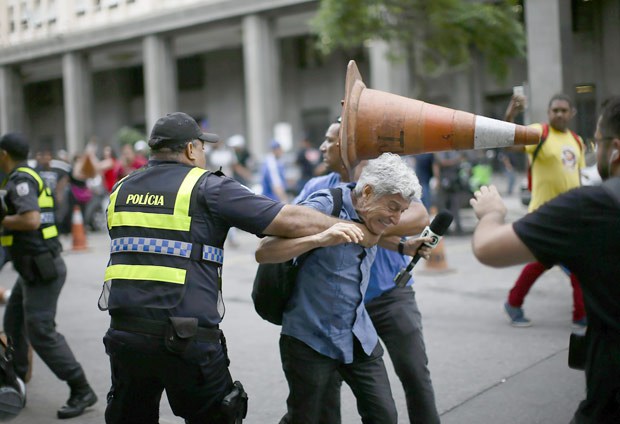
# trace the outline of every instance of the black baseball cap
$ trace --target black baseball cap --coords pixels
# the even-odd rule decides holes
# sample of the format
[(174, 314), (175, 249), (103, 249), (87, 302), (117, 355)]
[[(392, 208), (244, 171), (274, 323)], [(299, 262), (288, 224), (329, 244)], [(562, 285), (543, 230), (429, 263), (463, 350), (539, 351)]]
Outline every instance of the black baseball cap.
[(8, 133), (3, 135), (0, 139), (0, 149), (2, 149), (9, 153), (10, 156), (16, 159), (23, 159), (27, 158), (29, 151), (29, 146), (28, 142), (26, 138), (23, 134), (19, 133)]
[(215, 143), (219, 141), (219, 137), (215, 134), (202, 132), (198, 124), (192, 117), (185, 113), (181, 112), (174, 112), (158, 119), (152, 130), (148, 144), (152, 148), (158, 149), (159, 148), (198, 139), (206, 142)]

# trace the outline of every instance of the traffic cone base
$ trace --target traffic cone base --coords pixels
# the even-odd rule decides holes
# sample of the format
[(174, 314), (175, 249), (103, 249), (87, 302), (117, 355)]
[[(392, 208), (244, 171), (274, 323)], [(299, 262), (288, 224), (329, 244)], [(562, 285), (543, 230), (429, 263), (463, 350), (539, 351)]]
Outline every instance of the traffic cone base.
[(77, 251), (84, 250), (88, 249), (85, 230), (84, 225), (83, 218), (80, 207), (77, 205), (75, 205), (73, 210), (72, 221), (72, 251)]

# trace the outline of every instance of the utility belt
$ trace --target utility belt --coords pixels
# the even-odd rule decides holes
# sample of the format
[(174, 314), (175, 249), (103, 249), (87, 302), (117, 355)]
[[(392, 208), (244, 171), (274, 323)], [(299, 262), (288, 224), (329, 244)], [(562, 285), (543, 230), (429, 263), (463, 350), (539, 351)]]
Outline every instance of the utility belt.
[(110, 325), (112, 329), (161, 337), (163, 337), (166, 348), (171, 352), (177, 354), (183, 354), (192, 341), (216, 343), (221, 343), (225, 354), (227, 358), (227, 351), (225, 338), (222, 331), (218, 328), (198, 327), (198, 318), (176, 317), (170, 317), (168, 322), (135, 317), (117, 316), (112, 316)]
[(165, 337), (172, 326), (179, 334), (180, 338), (191, 338), (199, 342), (210, 342), (215, 343), (220, 342), (223, 332), (218, 328), (199, 327), (197, 318), (191, 318), (171, 317), (169, 322), (134, 317), (118, 316), (112, 316), (110, 327), (117, 330), (131, 332), (140, 333), (154, 336)]
[(60, 249), (51, 249), (46, 252), (35, 254), (26, 254), (12, 253), (12, 260), (16, 270), (24, 280), (27, 285), (35, 285), (39, 284), (44, 285), (53, 281), (59, 276), (57, 267), (54, 260), (60, 255)]

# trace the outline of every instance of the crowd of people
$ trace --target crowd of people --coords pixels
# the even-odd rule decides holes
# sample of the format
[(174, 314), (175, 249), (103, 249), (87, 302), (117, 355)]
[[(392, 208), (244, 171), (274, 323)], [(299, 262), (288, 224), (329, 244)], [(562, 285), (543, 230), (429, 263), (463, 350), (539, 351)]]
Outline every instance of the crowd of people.
[[(353, 179), (341, 160), (340, 118), (330, 124), (318, 149), (304, 138), (294, 160), (300, 171), (298, 182), (287, 181), (282, 145), (275, 139), (259, 169), (240, 134), (224, 140), (203, 130), (191, 116), (179, 111), (159, 118), (146, 141), (123, 145), (119, 157), (112, 146), (99, 146), (95, 139), (71, 160), (40, 148), (29, 165), (29, 143), (22, 134), (10, 133), (0, 137), (0, 169), (5, 173), (2, 215), (3, 241), (19, 277), (6, 300), (4, 329), (15, 351), (12, 367), (24, 398), (29, 344), (58, 378), (69, 383), (70, 398), (57, 412), (58, 419), (78, 416), (98, 401), (84, 371), (55, 325), (56, 304), (67, 273), (58, 236), (70, 230), (70, 212), (78, 205), (86, 217), (97, 186), (102, 190), (111, 250), (98, 307), (110, 314), (110, 326), (104, 337), (105, 352), (110, 356), (111, 387), (107, 394), (106, 423), (157, 422), (161, 397), (164, 389), (173, 412), (190, 423), (234, 423), (245, 417), (247, 396), (242, 385), (230, 375), (224, 334), (218, 326), (223, 317), (222, 272), (225, 241), (234, 237), (234, 227), (263, 237), (255, 254), (258, 262), (298, 261), (297, 281), (283, 318), (279, 349), (289, 393), (281, 423), (340, 423), (340, 390), (343, 380), (351, 387), (363, 422), (397, 423), (397, 413), (382, 356), (385, 345), (405, 393), (410, 423), (440, 423), (412, 278), (401, 288), (393, 279), (413, 255), (430, 256), (429, 239), (418, 237), (428, 224), (432, 206), (453, 211), (455, 235), (464, 233), (458, 211), (467, 203), (479, 220), (472, 238), (473, 253), (482, 263), (499, 267), (528, 262), (503, 306), (513, 326), (530, 326), (522, 307), (527, 293), (540, 274), (557, 264), (570, 276), (574, 302), (573, 325), (587, 332), (586, 397), (576, 411), (573, 423), (620, 423), (620, 320), (620, 297), (614, 284), (620, 229), (620, 98), (613, 98), (603, 106), (595, 136), (599, 172), (605, 184), (577, 189), (584, 162), (582, 140), (568, 129), (575, 110), (569, 97), (557, 94), (549, 102), (548, 123), (534, 124), (543, 134), (539, 145), (525, 147), (532, 167), (532, 198), (527, 215), (513, 224), (504, 223), (506, 209), (497, 188), (490, 186), (490, 156), (476, 152), (449, 151), (404, 158), (388, 153), (357, 165)], [(526, 99), (514, 95), (505, 118), (512, 121)], [(509, 150), (497, 157), (507, 172), (514, 172)], [(260, 180), (261, 195), (246, 189)], [(509, 179), (507, 192), (512, 193), (514, 182)]]

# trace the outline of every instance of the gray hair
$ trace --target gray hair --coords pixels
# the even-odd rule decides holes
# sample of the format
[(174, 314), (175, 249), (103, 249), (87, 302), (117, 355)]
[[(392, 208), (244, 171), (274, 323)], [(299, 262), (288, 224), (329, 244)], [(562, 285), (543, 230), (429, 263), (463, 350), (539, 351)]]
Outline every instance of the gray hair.
[(422, 190), (417, 177), (415, 173), (411, 167), (407, 165), (405, 161), (397, 155), (392, 153), (384, 153), (375, 159), (369, 161), (362, 171), (356, 185), (354, 191), (356, 195), (361, 195), (364, 186), (368, 185), (372, 187), (374, 194), (380, 197), (385, 195), (396, 194), (400, 194), (405, 199), (411, 202), (414, 198), (420, 199)]

